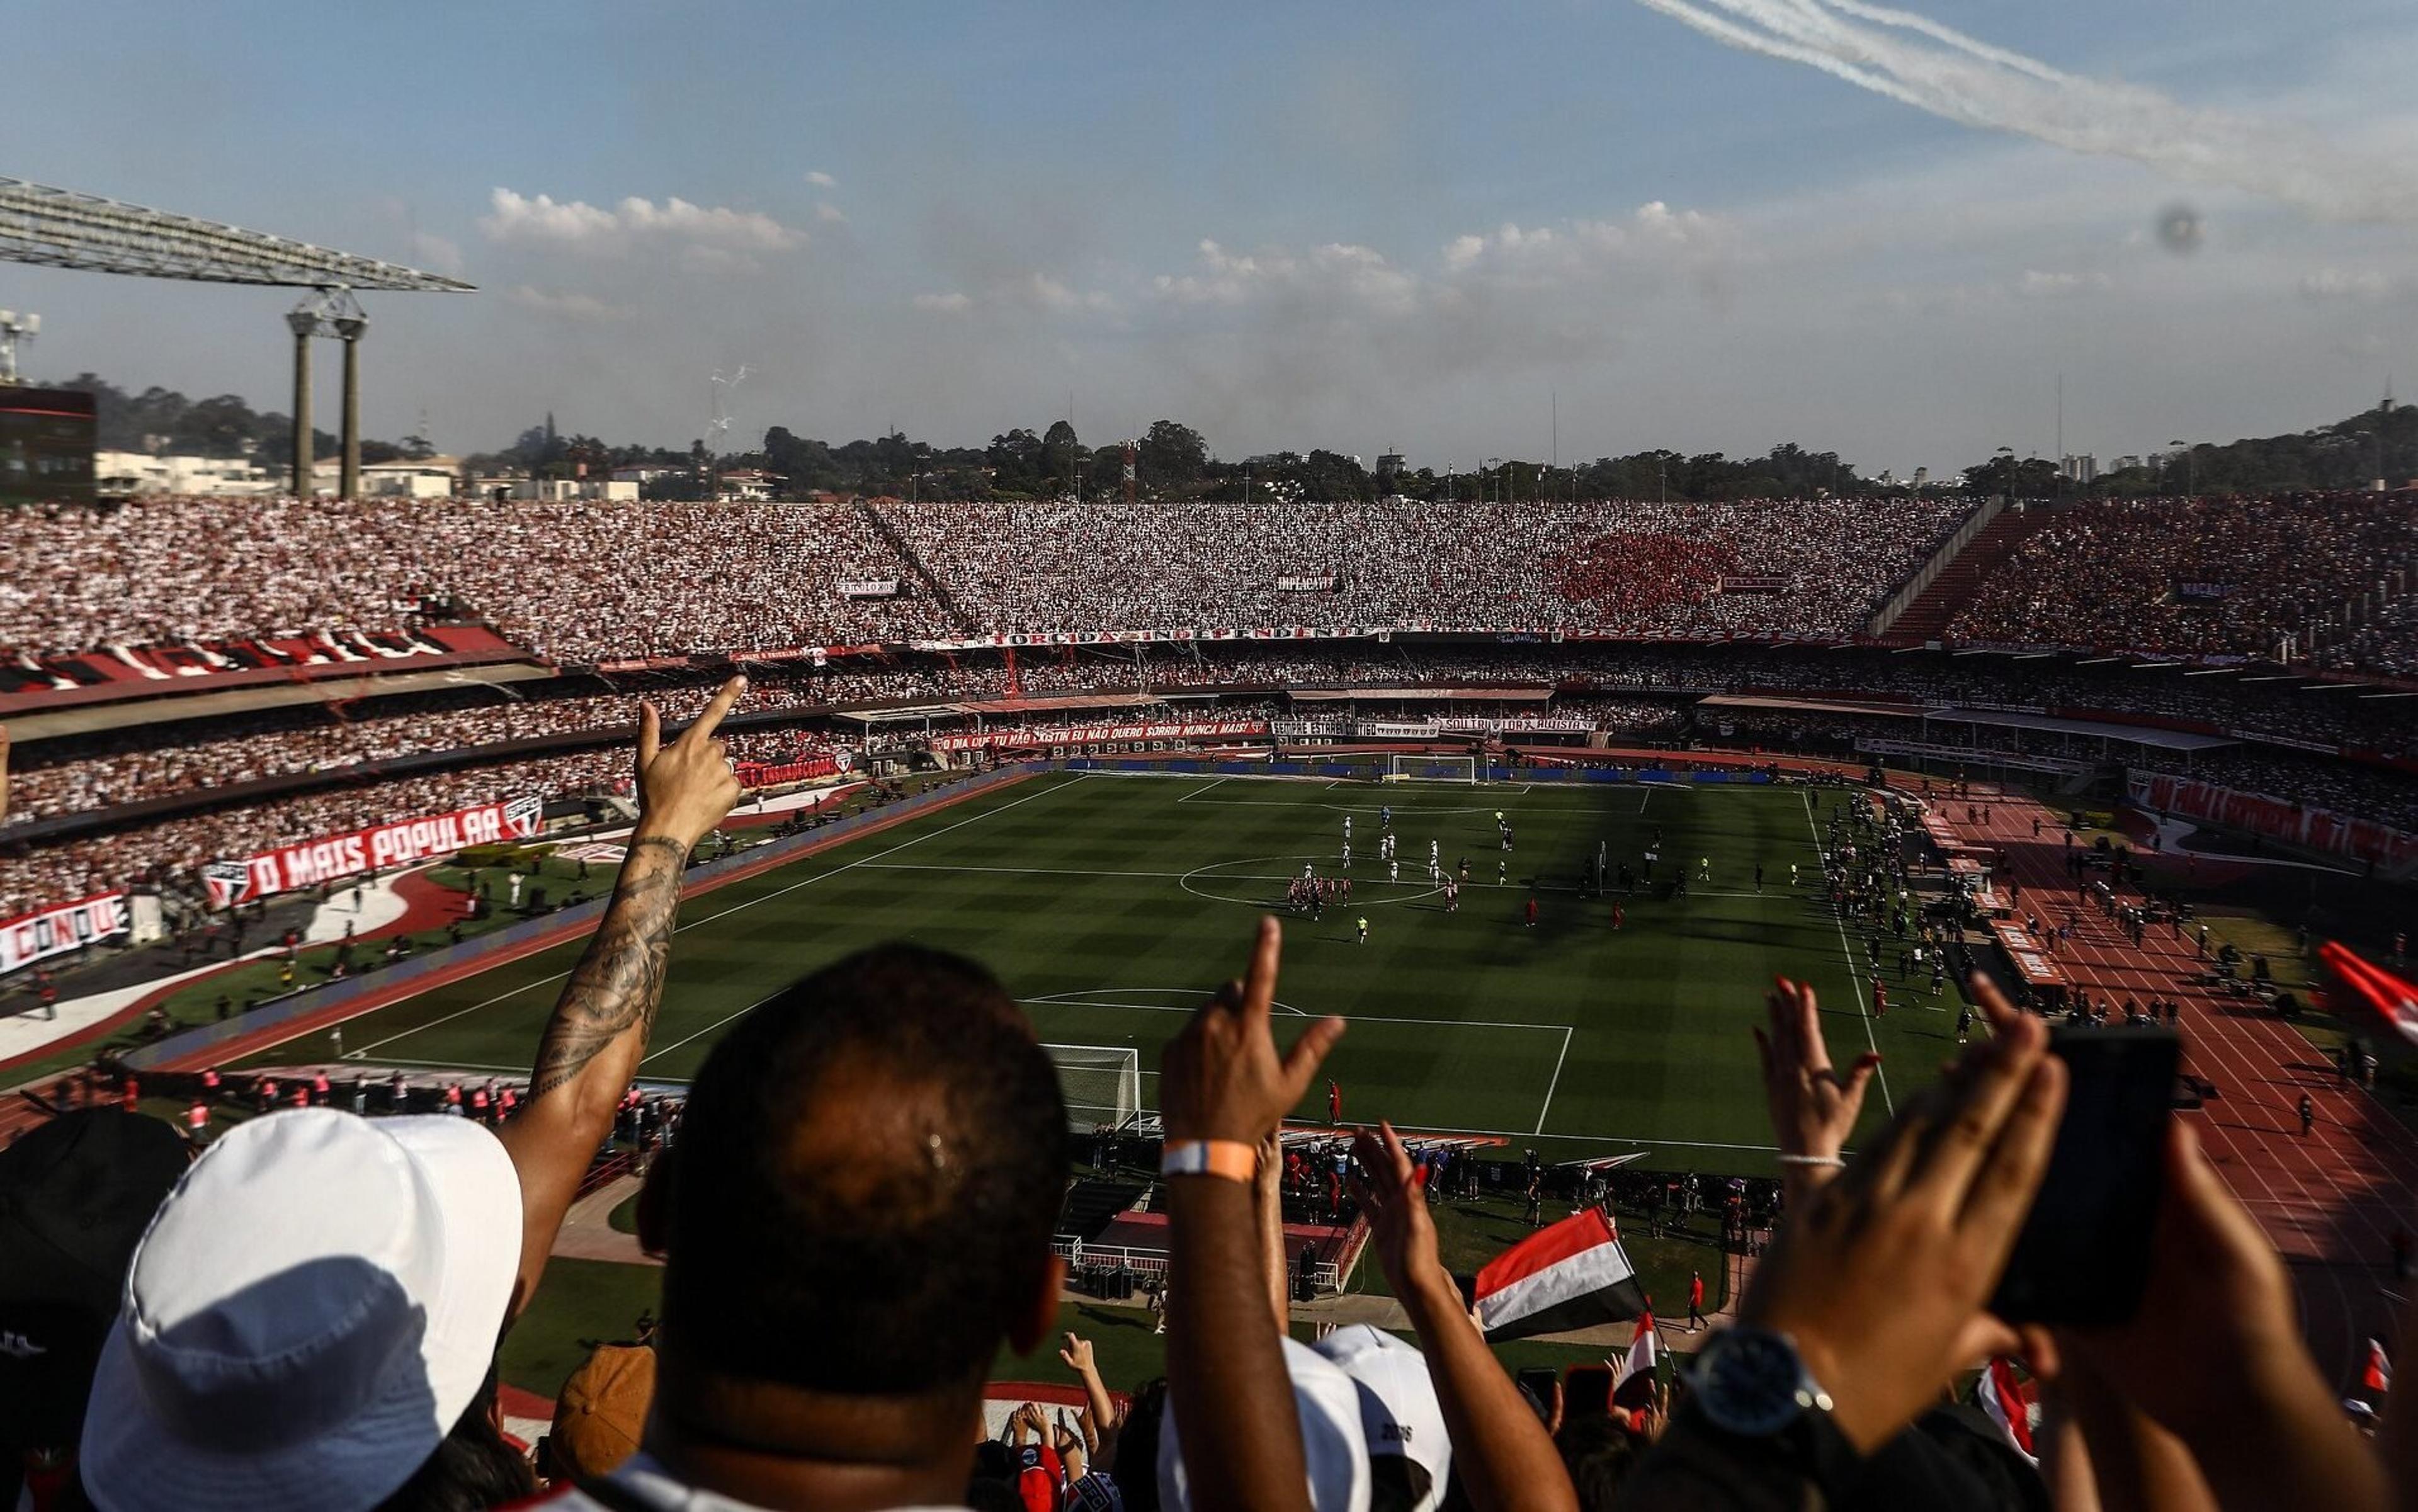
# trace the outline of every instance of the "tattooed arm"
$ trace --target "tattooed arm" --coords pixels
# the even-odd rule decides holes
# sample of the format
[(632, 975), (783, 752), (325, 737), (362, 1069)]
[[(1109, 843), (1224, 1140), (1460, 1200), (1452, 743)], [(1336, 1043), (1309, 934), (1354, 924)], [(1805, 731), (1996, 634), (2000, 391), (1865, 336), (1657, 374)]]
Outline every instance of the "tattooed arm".
[(743, 678), (725, 683), (696, 724), (669, 745), (662, 741), (660, 715), (651, 704), (642, 705), (637, 758), (639, 817), (603, 922), (570, 978), (542, 1036), (526, 1104), (498, 1135), (516, 1168), (523, 1195), (522, 1254), (513, 1306), (515, 1315), (532, 1293), (577, 1188), (644, 1057), (663, 992), (686, 861), (693, 847), (727, 815), (740, 791), (715, 728), (745, 688)]

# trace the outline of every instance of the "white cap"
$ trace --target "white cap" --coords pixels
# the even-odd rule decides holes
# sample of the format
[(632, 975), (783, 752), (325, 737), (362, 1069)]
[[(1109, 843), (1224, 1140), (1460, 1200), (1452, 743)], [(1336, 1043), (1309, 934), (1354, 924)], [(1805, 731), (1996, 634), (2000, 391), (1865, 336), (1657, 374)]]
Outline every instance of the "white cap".
[(195, 1163), (158, 1213), (133, 1258), (120, 1315), (99, 1360), (81, 1450), (83, 1482), (105, 1512), (186, 1512), (195, 1506), (339, 1511), (376, 1507), (426, 1460), (471, 1401), (489, 1370), (518, 1267), (522, 1196), (511, 1159), (488, 1131), (459, 1120), (421, 1116), (372, 1122), (331, 1109), (295, 1109), (255, 1119), (230, 1131)]
[(1452, 1458), (1449, 1438), (1424, 1354), (1400, 1337), (1365, 1323), (1338, 1328), (1314, 1348), (1354, 1382), (1357, 1392), (1364, 1441), (1371, 1460), (1372, 1504), (1377, 1512), (1433, 1512), (1444, 1498)]
[[(1358, 1390), (1350, 1378), (1324, 1357), (1288, 1336), (1281, 1341), (1301, 1429), (1311, 1504), (1315, 1512), (1369, 1512), (1370, 1502), (1370, 1462), (1360, 1426)], [(1157, 1471), (1163, 1512), (1189, 1512), (1188, 1488), (1171, 1397), (1163, 1418), (1159, 1439)]]

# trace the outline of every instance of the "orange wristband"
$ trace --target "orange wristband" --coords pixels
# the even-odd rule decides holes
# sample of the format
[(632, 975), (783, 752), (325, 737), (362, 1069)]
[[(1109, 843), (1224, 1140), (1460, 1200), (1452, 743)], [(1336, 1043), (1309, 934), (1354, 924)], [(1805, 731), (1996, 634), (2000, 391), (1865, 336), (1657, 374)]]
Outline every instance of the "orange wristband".
[(1171, 1141), (1164, 1146), (1160, 1169), (1161, 1176), (1211, 1175), (1248, 1184), (1256, 1179), (1258, 1153), (1252, 1145), (1234, 1140), (1212, 1139)]

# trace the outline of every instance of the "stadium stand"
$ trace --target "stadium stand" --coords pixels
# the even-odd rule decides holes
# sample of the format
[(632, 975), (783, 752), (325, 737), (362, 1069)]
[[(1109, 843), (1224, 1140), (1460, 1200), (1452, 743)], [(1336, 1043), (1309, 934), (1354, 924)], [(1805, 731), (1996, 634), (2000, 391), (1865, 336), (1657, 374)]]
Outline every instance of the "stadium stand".
[(2166, 499), (2083, 505), (2058, 514), (2031, 533), (2001, 566), (1978, 584), (1969, 603), (1947, 626), (1948, 638), (1967, 642), (2076, 646), (2202, 657), (2273, 657), (2283, 650), (2323, 666), (2359, 667), (2398, 676), (2418, 673), (2409, 606), (2413, 573), (2418, 573), (2418, 524), (2407, 499), (2362, 494), (2257, 499)]

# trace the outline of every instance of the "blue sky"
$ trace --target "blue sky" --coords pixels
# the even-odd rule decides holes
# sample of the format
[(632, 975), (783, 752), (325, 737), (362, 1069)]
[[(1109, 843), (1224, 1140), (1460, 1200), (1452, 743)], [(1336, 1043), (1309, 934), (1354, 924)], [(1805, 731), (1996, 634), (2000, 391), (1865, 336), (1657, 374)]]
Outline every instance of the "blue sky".
[[(1110, 440), (1164, 414), (1199, 425), (1222, 454), (1320, 444), (1434, 464), (1545, 453), (1556, 393), (1563, 459), (1652, 446), (1754, 451), (1784, 438), (1834, 449), (1867, 469), (1957, 466), (2001, 444), (2049, 454), (2061, 372), (2067, 448), (2102, 455), (2319, 422), (2370, 402), (2393, 372), (2418, 389), (2412, 221), (2399, 167), (2418, 140), (2405, 83), (2418, 63), (2418, 13), (2364, 0), (2096, 4), (1936, 0), (1921, 16), (2080, 80), (2044, 102), (2027, 73), (1922, 42), (1929, 84), (1990, 116), (2041, 115), (2085, 151), (1883, 96), (1807, 65), (1740, 50), (1638, 0), (1324, 6), (635, 4), (204, 7), (20, 0), (6, 172), (457, 272), (482, 291), (464, 298), (370, 296), (367, 424), (393, 435), (419, 421), (449, 451), (493, 447), (551, 408), (566, 427), (680, 446), (703, 431), (712, 372), (750, 369), (731, 404), (742, 434), (774, 422), (838, 440), (893, 426), (955, 444), (1074, 411), (1086, 440)], [(46, 315), (29, 367), (283, 402), (283, 295), (0, 267), (0, 300)], [(2149, 233), (2176, 203), (2205, 217), (2206, 244), (2177, 257)], [(1732, 24), (1721, 0), (1675, 0)]]

